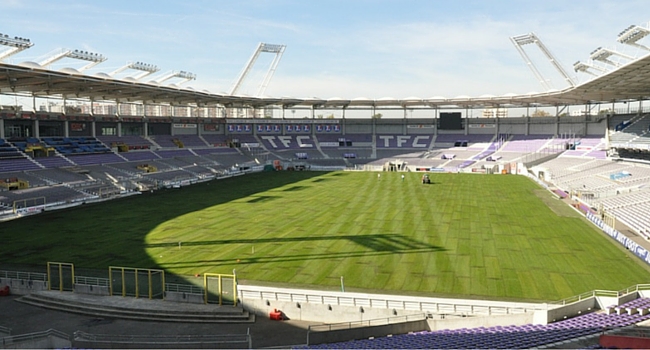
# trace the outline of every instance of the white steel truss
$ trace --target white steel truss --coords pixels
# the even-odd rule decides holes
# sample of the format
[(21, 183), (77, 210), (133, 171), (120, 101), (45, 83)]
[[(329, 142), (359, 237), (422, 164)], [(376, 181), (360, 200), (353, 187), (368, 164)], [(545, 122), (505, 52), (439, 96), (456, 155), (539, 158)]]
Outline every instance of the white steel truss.
[(263, 43), (259, 43), (256, 49), (237, 79), (230, 92), (231, 95), (235, 95), (238, 91), (244, 81), (261, 53), (273, 53), (275, 56), (262, 82), (259, 87), (255, 96), (262, 96), (264, 93), (274, 73), (286, 47), (286, 45), (282, 45)]
[(28, 39), (20, 37), (9, 37), (9, 35), (0, 33), (0, 45), (9, 47), (9, 49), (2, 52), (0, 52), (0, 61), (8, 57), (33, 46), (33, 43)]
[(88, 69), (94, 67), (94, 66), (107, 60), (107, 58), (101, 54), (78, 50), (63, 49), (38, 63), (42, 66), (47, 66), (51, 64), (64, 58), (69, 58), (81, 60), (85, 61), (89, 61), (90, 63), (78, 69), (80, 72)]
[(545, 79), (526, 53), (522, 46), (529, 44), (536, 44), (543, 54), (548, 58), (550, 62), (568, 84), (572, 87), (576, 85), (572, 78), (567, 73), (558, 61), (534, 33), (530, 33), (511, 37), (510, 39), (526, 63), (539, 81), (546, 90), (551, 90), (552, 88), (547, 79)]
[(125, 65), (110, 73), (109, 76), (114, 76), (128, 69), (140, 71), (137, 75), (130, 77), (136, 80), (139, 80), (149, 75), (161, 71), (156, 65), (139, 62), (130, 62)]

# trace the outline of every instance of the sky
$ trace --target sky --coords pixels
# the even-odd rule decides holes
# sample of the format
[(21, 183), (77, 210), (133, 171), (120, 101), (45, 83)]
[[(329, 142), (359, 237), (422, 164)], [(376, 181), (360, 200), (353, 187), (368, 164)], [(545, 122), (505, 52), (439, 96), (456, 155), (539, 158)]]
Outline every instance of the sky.
[[(507, 0), (502, 1), (474, 0), (195, 0), (104, 0), (84, 1), (62, 0), (0, 0), (0, 33), (31, 39), (35, 46), (4, 60), (15, 64), (27, 61), (40, 62), (58, 49), (76, 49), (102, 54), (109, 59), (85, 73), (109, 73), (129, 62), (143, 62), (156, 65), (161, 69), (150, 81), (170, 71), (186, 71), (196, 74), (197, 78), (181, 86), (218, 93), (229, 92), (246, 64), (260, 42), (286, 45), (286, 50), (264, 94), (272, 97), (367, 98), (445, 97), (517, 94), (545, 91), (509, 39), (515, 35), (535, 33), (569, 74), (576, 75), (571, 66), (577, 61), (587, 61), (591, 51), (598, 47), (605, 47), (636, 55), (642, 54), (616, 43), (617, 34), (632, 24), (647, 26), (650, 17), (643, 11), (647, 6), (647, 0), (545, 0), (541, 1)], [(275, 54), (262, 53), (240, 89), (240, 94), (255, 95)], [(535, 45), (526, 45), (524, 49), (553, 88), (561, 89), (567, 86)], [(67, 59), (52, 64), (49, 69), (80, 68), (85, 63)], [(582, 74), (575, 77), (580, 81), (588, 80), (590, 76)], [(138, 73), (128, 70), (117, 77)]]

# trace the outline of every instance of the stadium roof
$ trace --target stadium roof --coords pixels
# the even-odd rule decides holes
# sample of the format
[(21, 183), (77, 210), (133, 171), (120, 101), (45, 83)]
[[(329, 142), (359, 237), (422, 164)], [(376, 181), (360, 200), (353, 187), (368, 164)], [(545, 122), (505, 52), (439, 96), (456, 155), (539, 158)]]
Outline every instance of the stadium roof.
[(409, 97), (401, 99), (387, 98), (374, 99), (360, 98), (348, 99), (336, 97), (327, 99), (316, 98), (272, 97), (258, 97), (218, 94), (170, 85), (160, 85), (154, 82), (139, 82), (132, 79), (115, 79), (106, 74), (85, 75), (73, 69), (68, 68), (57, 71), (47, 70), (34, 63), (24, 63), (17, 65), (0, 63), (0, 94), (27, 93), (39, 97), (58, 96), (106, 101), (156, 103), (168, 103), (174, 105), (183, 105), (239, 107), (252, 107), (257, 108), (274, 105), (280, 105), (286, 108), (302, 107), (311, 108), (358, 108), (362, 109), (421, 108), (477, 108), (579, 105), (641, 100), (648, 99), (650, 95), (650, 54), (648, 54), (580, 85), (563, 90), (519, 95), (511, 94), (500, 96), (485, 95), (478, 97), (461, 96), (452, 98), (438, 96), (429, 98)]

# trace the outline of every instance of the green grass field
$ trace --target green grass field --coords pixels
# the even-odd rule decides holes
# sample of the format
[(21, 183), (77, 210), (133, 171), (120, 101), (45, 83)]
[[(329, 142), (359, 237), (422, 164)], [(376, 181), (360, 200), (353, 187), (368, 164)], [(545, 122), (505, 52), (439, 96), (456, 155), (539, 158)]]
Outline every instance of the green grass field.
[(71, 209), (52, 212), (0, 224), (0, 265), (44, 265), (48, 261), (70, 262), (79, 267), (106, 269), (110, 266), (164, 268), (168, 273), (188, 277), (206, 272), (230, 273), (235, 269), (240, 280), (255, 283), (338, 289), (343, 275), (346, 290), (392, 293), (501, 299), (556, 300), (596, 289), (618, 289), (650, 281), (650, 272), (645, 265), (588, 224), (585, 219), (525, 177), (460, 174), (431, 174), (432, 185), (421, 185), (420, 174), (408, 173), (403, 181), (400, 173), (382, 173), (381, 179), (369, 172), (274, 172), (253, 174)]

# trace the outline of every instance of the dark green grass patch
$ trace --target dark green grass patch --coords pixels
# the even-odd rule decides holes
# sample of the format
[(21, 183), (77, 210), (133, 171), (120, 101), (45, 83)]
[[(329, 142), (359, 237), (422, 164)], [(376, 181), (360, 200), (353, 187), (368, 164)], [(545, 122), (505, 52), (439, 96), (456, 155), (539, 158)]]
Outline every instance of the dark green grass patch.
[(431, 174), (432, 185), (420, 184), (420, 174), (408, 173), (402, 182), (400, 173), (383, 173), (379, 179), (374, 173), (357, 172), (274, 172), (249, 175), (62, 211), (53, 212), (0, 224), (0, 264), (44, 264), (48, 261), (70, 262), (82, 267), (106, 268), (110, 265), (165, 269), (168, 273), (183, 276), (206, 273), (230, 273), (235, 269), (240, 279), (255, 283), (303, 286), (338, 290), (343, 275), (346, 289), (414, 294), (509, 299), (554, 300), (596, 289), (618, 289), (648, 281), (650, 274), (641, 263), (591, 226), (582, 218), (560, 207), (548, 208), (536, 184), (522, 176)]

